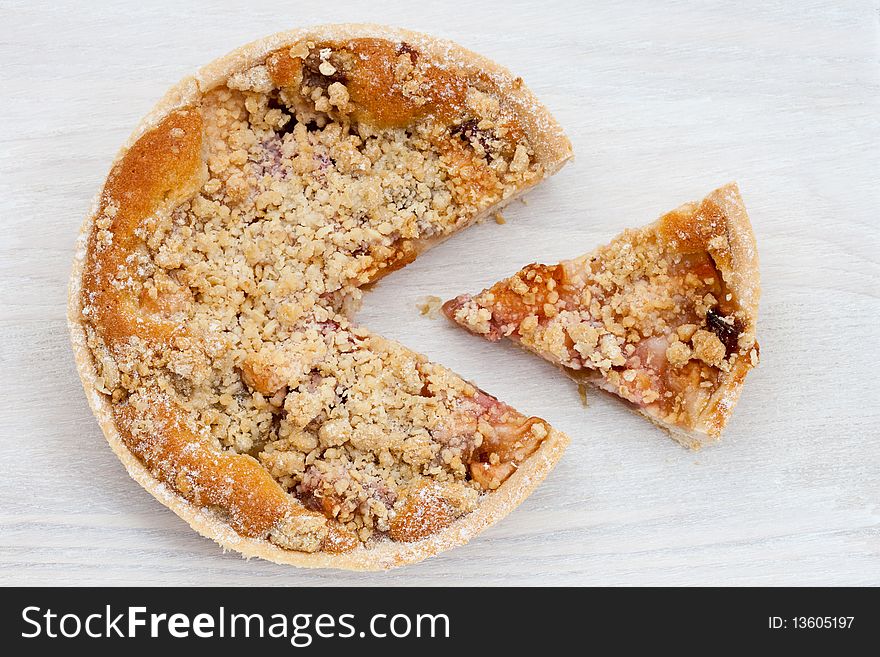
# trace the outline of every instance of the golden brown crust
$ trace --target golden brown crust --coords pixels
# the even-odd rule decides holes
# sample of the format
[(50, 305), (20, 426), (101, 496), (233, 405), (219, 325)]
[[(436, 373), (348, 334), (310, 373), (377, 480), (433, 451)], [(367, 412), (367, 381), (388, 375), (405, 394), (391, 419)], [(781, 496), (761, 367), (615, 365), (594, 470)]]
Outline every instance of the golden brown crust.
[(633, 409), (670, 431), (677, 440), (692, 448), (719, 437), (734, 407), (746, 375), (759, 359), (755, 328), (760, 287), (755, 239), (736, 185), (732, 183), (712, 192), (700, 202), (684, 204), (643, 229), (626, 231), (608, 245), (582, 257), (555, 265), (531, 265), (473, 298), (465, 294), (444, 304), (446, 315), (472, 332), (493, 341), (506, 336), (563, 368), (574, 379), (591, 383), (632, 403)]
[[(551, 175), (573, 157), (572, 146), (557, 122), (521, 79), (492, 60), (450, 41), (408, 30), (373, 24), (339, 24), (312, 27), (278, 33), (246, 45), (203, 67), (196, 76), (199, 90), (203, 94), (226, 82), (232, 73), (260, 64), (270, 55), (276, 56), (277, 51), (303, 40), (338, 42), (360, 39), (382, 39), (410, 44), (428, 59), (438, 63), (438, 67), (457, 77), (487, 81), (497, 89), (507, 109), (519, 118), (520, 128), (532, 140), (538, 160)], [(168, 98), (173, 103), (180, 102), (175, 98)]]
[[(266, 65), (276, 79), (296, 72), (278, 53), (304, 38), (353, 44), (355, 48), (387, 49), (385, 38), (417, 42), (420, 55), (455, 65), (436, 72), (437, 80), (457, 79), (461, 64), (483, 72), (513, 89), (512, 101), (528, 126), (548, 176), (570, 156), (570, 146), (555, 123), (519, 81), (514, 81), (505, 70), (450, 44), (411, 33), (382, 29), (379, 40), (366, 41), (375, 28), (355, 26), (336, 26), (273, 36), (241, 49), (203, 69), (197, 78), (183, 81), (149, 115), (115, 165), (94, 214), (85, 222), (71, 281), (69, 318), (76, 357), (88, 398), (110, 444), (135, 479), (201, 533), (245, 554), (303, 566), (363, 569), (385, 568), (415, 561), (465, 541), (509, 511), (548, 473), (568, 439), (552, 429), (537, 449), (499, 489), (486, 497), (476, 510), (459, 519), (449, 512), (427, 529), (402, 511), (397, 537), (410, 543), (387, 541), (365, 549), (339, 526), (293, 500), (252, 456), (224, 452), (191, 428), (180, 409), (159, 390), (147, 390), (113, 404), (87, 344), (93, 330), (110, 350), (123, 349), (133, 336), (161, 348), (189, 335), (187, 327), (174, 312), (187, 303), (186, 291), (169, 290), (149, 297), (118, 285), (120, 274), (139, 265), (132, 256), (142, 246), (153, 216), (166, 214), (198, 188), (204, 178), (202, 127), (198, 105), (203, 94), (235, 74), (255, 66), (269, 53)], [(360, 95), (366, 119), (394, 126), (425, 111), (395, 97), (383, 107), (370, 107), (367, 101), (374, 88), (354, 83), (351, 94)], [(364, 274), (364, 283), (403, 265), (433, 242), (400, 242), (399, 253), (373, 274)], [(286, 543), (282, 535), (287, 527), (296, 540), (319, 542), (317, 553), (295, 551), (316, 548)], [(440, 98), (429, 99), (436, 108)], [(268, 531), (275, 544), (265, 539)]]
[(738, 186), (733, 182), (715, 190), (705, 199), (704, 203), (713, 206), (715, 211), (724, 218), (726, 230), (723, 245), (720, 249), (709, 245), (710, 251), (725, 280), (728, 287), (736, 298), (750, 327), (754, 327), (757, 317), (761, 290), (757, 244)]
[[(382, 128), (407, 126), (429, 113), (444, 121), (449, 121), (464, 108), (468, 84), (467, 79), (431, 63), (419, 78), (418, 97), (407, 95), (395, 76), (395, 66), (401, 54), (416, 63), (421, 53), (405, 41), (398, 43), (385, 38), (361, 37), (338, 41), (322, 41), (315, 44), (317, 50), (330, 49), (334, 53), (330, 62), (336, 69), (332, 79), (344, 81), (356, 109), (353, 119)], [(290, 84), (297, 73), (296, 68), (284, 63), (286, 53), (283, 49), (270, 55), (270, 75), (276, 84)], [(306, 61), (303, 66), (313, 66), (315, 71), (319, 71), (319, 63)]]
[[(312, 540), (328, 552), (346, 551), (354, 547), (355, 537), (345, 530), (334, 525), (318, 513), (309, 511), (288, 496), (257, 460), (247, 454), (235, 454), (218, 450), (185, 423), (186, 411), (163, 395), (154, 393), (145, 395), (145, 403), (139, 406), (131, 400), (113, 407), (115, 425), (125, 445), (157, 479), (196, 506), (218, 509), (233, 529), (244, 537), (262, 537), (285, 523), (310, 526), (311, 531), (306, 540)], [(138, 423), (149, 425), (148, 439), (136, 434), (132, 426)]]
[(157, 126), (138, 139), (121, 159), (114, 165), (100, 198), (97, 215), (102, 221), (91, 234), (88, 249), (99, 256), (91, 258), (85, 271), (81, 294), (86, 295), (82, 305), (94, 308), (95, 315), (89, 319), (98, 326), (108, 342), (123, 341), (135, 333), (147, 339), (165, 339), (175, 331), (175, 325), (157, 313), (145, 313), (130, 290), (112, 285), (111, 280), (120, 271), (137, 266), (128, 258), (143, 240), (136, 233), (146, 220), (163, 206), (171, 207), (195, 191), (203, 165), (201, 157), (202, 127), (201, 115), (193, 107), (173, 111)]
[(760, 287), (757, 248), (753, 232), (737, 184), (732, 182), (713, 191), (698, 204), (688, 203), (660, 218), (658, 227), (666, 240), (678, 242), (683, 253), (708, 251), (747, 318), (756, 318)]

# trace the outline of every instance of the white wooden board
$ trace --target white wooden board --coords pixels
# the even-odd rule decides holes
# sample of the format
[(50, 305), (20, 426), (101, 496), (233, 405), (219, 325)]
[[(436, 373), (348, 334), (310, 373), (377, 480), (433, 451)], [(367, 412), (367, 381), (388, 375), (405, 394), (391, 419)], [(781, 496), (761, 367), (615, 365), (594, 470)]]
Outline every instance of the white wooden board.
[[(0, 584), (323, 584), (880, 584), (880, 387), (877, 374), (880, 339), (880, 32), (876, 2), (839, 0), (750, 3), (621, 1), (463, 2), (188, 2), (66, 3), (0, 1), (0, 434)], [(507, 225), (488, 223), (463, 233), (384, 282), (367, 298), (360, 320), (448, 365), (524, 411), (546, 417), (573, 437), (573, 444), (549, 480), (519, 509), (471, 544), (419, 565), (381, 575), (299, 570), (222, 554), (130, 480), (106, 444), (86, 405), (71, 357), (64, 317), (66, 288), (75, 233), (121, 142), (165, 89), (198, 66), (258, 36), (300, 25), (342, 21), (390, 23), (446, 36), (495, 59), (521, 74), (567, 128), (578, 158), (557, 177), (505, 212)], [(689, 453), (612, 400), (593, 393), (585, 410), (574, 387), (550, 366), (511, 347), (489, 345), (417, 312), (419, 297), (473, 291), (535, 259), (548, 262), (578, 254), (730, 179), (739, 180), (759, 241), (764, 291), (760, 320), (762, 366), (752, 373), (722, 445)]]

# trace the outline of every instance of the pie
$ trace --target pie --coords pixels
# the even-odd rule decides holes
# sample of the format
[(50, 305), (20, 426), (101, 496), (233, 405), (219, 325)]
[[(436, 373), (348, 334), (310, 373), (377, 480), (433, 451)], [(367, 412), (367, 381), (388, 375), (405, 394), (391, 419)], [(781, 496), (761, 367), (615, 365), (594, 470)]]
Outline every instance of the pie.
[(698, 447), (719, 437), (731, 414), (749, 370), (758, 363), (759, 348), (754, 335), (760, 291), (757, 249), (749, 220), (736, 184), (727, 184), (698, 202), (684, 204), (642, 229), (625, 231), (609, 244), (583, 256), (553, 265), (531, 264), (476, 296), (462, 295), (443, 304), (444, 314), (464, 328), (493, 342), (506, 337), (562, 368), (570, 377), (615, 394), (688, 447)]
[(117, 159), (80, 237), (71, 286), (69, 319), (78, 367), (91, 405), (110, 444), (134, 479), (201, 533), (243, 554), (301, 566), (378, 569), (414, 562), (465, 541), (516, 507), (552, 468), (569, 440), (540, 418), (525, 416), (439, 365), (353, 322), (363, 288), (412, 261), (419, 253), (487, 215), (559, 169), (571, 156), (571, 146), (556, 122), (517, 76), (452, 43), (401, 30), (354, 25), (320, 27), (274, 35), (223, 57), (173, 88), (144, 120)]

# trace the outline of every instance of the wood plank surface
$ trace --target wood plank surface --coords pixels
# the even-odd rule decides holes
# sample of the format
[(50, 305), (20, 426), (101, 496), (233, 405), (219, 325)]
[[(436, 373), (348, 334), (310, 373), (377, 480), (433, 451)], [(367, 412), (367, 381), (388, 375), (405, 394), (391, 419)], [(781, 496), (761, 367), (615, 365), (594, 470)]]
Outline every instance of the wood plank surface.
[[(0, 6), (0, 375), (0, 584), (278, 584), (525, 585), (546, 584), (880, 584), (880, 346), (880, 32), (877, 3), (857, 1), (736, 3), (722, 2), (583, 1), (427, 3), (170, 2), (70, 3), (1, 1)], [(572, 436), (573, 443), (551, 477), (513, 514), (470, 544), (413, 567), (376, 575), (300, 570), (224, 554), (133, 483), (110, 451), (86, 404), (74, 366), (64, 316), (74, 236), (122, 141), (165, 89), (198, 66), (256, 37), (299, 25), (344, 21), (388, 23), (435, 33), (488, 55), (524, 77), (566, 128), (575, 146), (576, 162), (505, 213), (507, 224), (486, 223), (463, 233), (378, 285), (358, 317), (367, 325), (429, 355), (528, 413), (541, 415)], [(752, 373), (722, 444), (698, 453), (687, 452), (613, 400), (593, 393), (584, 409), (575, 388), (550, 366), (512, 347), (486, 344), (444, 323), (419, 316), (416, 306), (421, 297), (474, 291), (532, 260), (550, 262), (579, 254), (733, 178), (739, 182), (758, 238), (764, 291), (759, 322), (762, 364)]]

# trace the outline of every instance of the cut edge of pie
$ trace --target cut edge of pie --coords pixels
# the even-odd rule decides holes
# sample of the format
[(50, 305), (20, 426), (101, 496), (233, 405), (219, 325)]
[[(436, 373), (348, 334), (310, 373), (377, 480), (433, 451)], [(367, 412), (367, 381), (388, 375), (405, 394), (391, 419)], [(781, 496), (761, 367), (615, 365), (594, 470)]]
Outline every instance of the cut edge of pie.
[(754, 234), (737, 185), (732, 182), (708, 194), (702, 201), (684, 204), (644, 228), (625, 231), (609, 243), (583, 256), (551, 266), (534, 264), (474, 296), (463, 294), (444, 303), (445, 316), (474, 334), (495, 342), (505, 337), (556, 365), (577, 382), (591, 384), (628, 402), (630, 408), (660, 426), (686, 447), (697, 448), (718, 439), (733, 410), (749, 370), (758, 363), (759, 348), (755, 335), (760, 289), (758, 254)]
[[(190, 107), (214, 89), (228, 82), (234, 75), (266, 63), (275, 53), (305, 40), (314, 41), (374, 40), (413, 44), (421, 55), (454, 76), (486, 76), (503, 87), (543, 168), (542, 175), (437, 239), (417, 241), (399, 262), (391, 262), (387, 270), (373, 272), (372, 281), (410, 261), (422, 251), (474, 221), (480, 220), (556, 171), (572, 156), (571, 146), (554, 119), (522, 82), (502, 67), (451, 42), (408, 31), (372, 25), (328, 25), (285, 32), (251, 43), (213, 62), (172, 88), (142, 121), (117, 156), (104, 190), (99, 194), (79, 236), (69, 290), (68, 320), (76, 363), (90, 405), (109, 444), (134, 480), (201, 534), (240, 554), (303, 567), (326, 567), (357, 570), (385, 569), (419, 561), (465, 542), (516, 508), (545, 477), (562, 455), (569, 438), (542, 421), (546, 434), (533, 452), (521, 464), (511, 460), (515, 470), (496, 489), (482, 495), (476, 508), (434, 533), (410, 542), (384, 540), (366, 547), (360, 542), (352, 549), (347, 537), (327, 535), (317, 551), (308, 552), (284, 548), (264, 537), (245, 536), (234, 529), (224, 514), (190, 501), (161, 480), (128, 448), (88, 340), (86, 312), (82, 299), (91, 242), (99, 231), (110, 230), (108, 244), (116, 237), (108, 227), (96, 224), (110, 204), (123, 199), (137, 220), (173, 206), (196, 193), (205, 177), (203, 145), (189, 136), (202, 129)], [(159, 422), (182, 436), (192, 427), (174, 417), (174, 402), (161, 395), (146, 395), (158, 404), (150, 409), (146, 422)], [(142, 325), (137, 309), (127, 318), (124, 310), (110, 324), (109, 332), (125, 336)], [(285, 58), (279, 58), (273, 75), (285, 75)], [(265, 475), (251, 473), (258, 489)], [(178, 168), (170, 167), (166, 154), (171, 152)], [(125, 422), (143, 422), (145, 418), (134, 416)], [(397, 121), (393, 113), (382, 120)], [(478, 138), (474, 127), (469, 137)], [(334, 539), (342, 546), (333, 550)], [(245, 509), (250, 501), (239, 500)], [(239, 84), (260, 84), (251, 80)]]

